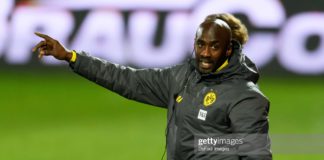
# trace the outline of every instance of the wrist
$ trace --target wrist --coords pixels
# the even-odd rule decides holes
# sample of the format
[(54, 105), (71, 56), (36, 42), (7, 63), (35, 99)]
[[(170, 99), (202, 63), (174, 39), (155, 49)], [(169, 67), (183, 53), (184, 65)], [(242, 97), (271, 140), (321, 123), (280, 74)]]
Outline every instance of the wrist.
[(74, 63), (76, 60), (77, 56), (77, 52), (74, 50), (72, 50), (71, 53), (72, 53), (72, 57), (71, 57), (69, 62), (70, 62)]
[(65, 56), (64, 60), (68, 62), (70, 62), (70, 61), (72, 57), (72, 51), (67, 51), (65, 55)]
[(68, 62), (75, 62), (76, 60), (76, 58), (77, 54), (75, 50), (71, 50), (73, 51), (67, 51), (66, 53), (65, 60)]

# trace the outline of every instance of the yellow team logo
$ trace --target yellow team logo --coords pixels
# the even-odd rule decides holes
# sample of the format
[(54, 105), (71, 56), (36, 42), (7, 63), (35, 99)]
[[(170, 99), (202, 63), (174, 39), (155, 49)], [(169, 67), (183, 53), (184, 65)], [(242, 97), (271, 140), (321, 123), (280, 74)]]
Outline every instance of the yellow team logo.
[(211, 91), (209, 92), (205, 95), (203, 103), (205, 107), (212, 105), (216, 100), (217, 97), (215, 92)]
[(178, 96), (176, 99), (177, 103), (180, 103), (183, 99), (183, 97), (182, 96)]

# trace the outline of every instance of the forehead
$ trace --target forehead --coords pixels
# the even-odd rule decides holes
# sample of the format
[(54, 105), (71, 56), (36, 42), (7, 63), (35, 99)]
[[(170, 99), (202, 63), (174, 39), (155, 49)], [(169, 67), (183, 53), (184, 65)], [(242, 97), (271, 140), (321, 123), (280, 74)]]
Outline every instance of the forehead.
[(230, 28), (228, 24), (222, 20), (218, 19), (214, 20), (216, 21), (206, 21), (201, 24), (198, 29), (196, 33), (196, 38), (198, 39), (207, 40), (205, 41), (221, 39), (225, 40), (229, 38), (231, 36), (231, 32)]

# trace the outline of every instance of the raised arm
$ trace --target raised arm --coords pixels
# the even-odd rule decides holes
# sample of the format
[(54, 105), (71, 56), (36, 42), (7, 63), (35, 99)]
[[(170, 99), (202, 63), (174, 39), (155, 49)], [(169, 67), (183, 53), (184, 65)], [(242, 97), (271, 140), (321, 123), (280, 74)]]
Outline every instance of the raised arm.
[(68, 50), (56, 40), (44, 34), (38, 33), (34, 33), (38, 36), (44, 39), (33, 48), (33, 52), (39, 51), (39, 59), (43, 56), (52, 56), (59, 60), (64, 60), (70, 63), (71, 68), (77, 73), (82, 76), (100, 85), (125, 97), (130, 99), (149, 104), (162, 107), (167, 107), (170, 96), (172, 85), (176, 85), (175, 78), (183, 67), (180, 66), (171, 68), (161, 69), (135, 69), (111, 63), (107, 61), (87, 55), (83, 52), (78, 53)]

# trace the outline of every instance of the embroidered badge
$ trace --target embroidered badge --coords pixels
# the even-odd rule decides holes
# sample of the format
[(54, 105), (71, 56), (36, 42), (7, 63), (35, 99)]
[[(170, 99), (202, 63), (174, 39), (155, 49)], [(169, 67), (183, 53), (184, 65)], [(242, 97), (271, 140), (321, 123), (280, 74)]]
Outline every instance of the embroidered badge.
[(207, 116), (207, 111), (200, 109), (198, 115), (198, 117), (197, 118), (201, 120), (205, 121)]
[(176, 102), (179, 103), (183, 100), (183, 97), (179, 95), (176, 99)]
[(215, 102), (217, 97), (215, 92), (213, 91), (209, 91), (205, 96), (204, 99), (203, 104), (206, 108), (207, 107), (211, 105)]

